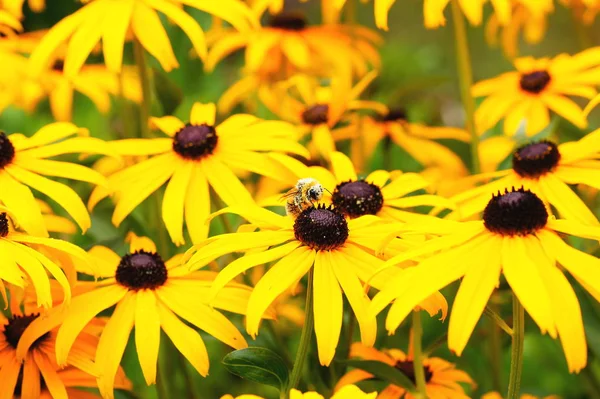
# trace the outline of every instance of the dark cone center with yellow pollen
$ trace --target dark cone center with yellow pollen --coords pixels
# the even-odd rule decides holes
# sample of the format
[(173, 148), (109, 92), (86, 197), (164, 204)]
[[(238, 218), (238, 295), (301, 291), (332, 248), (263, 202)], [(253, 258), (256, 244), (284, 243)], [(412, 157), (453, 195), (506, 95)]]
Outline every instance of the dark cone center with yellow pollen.
[[(16, 349), (18, 345), (20, 339), (22, 335), (27, 328), (33, 321), (39, 317), (39, 314), (34, 314), (19, 316), (13, 316), (4, 327), (4, 331), (3, 332), (7, 341), (12, 348)], [(36, 340), (31, 347), (32, 348), (36, 347), (49, 337), (50, 333), (47, 332)]]
[(15, 149), (12, 143), (9, 139), (4, 132), (0, 132), (0, 168), (3, 168), (10, 164), (13, 160), (15, 155)]
[(312, 207), (305, 210), (296, 218), (294, 225), (294, 233), (296, 238), (304, 244), (312, 249), (319, 251), (332, 250), (337, 248), (344, 244), (349, 235), (349, 231), (347, 222), (345, 218), (341, 213), (331, 206), (327, 207), (321, 205), (318, 207)]
[(328, 121), (329, 106), (326, 104), (316, 104), (306, 109), (302, 114), (302, 119), (304, 123), (311, 125), (317, 125), (327, 123)]
[[(413, 384), (416, 384), (416, 379), (414, 369), (414, 362), (406, 360), (407, 361), (397, 361), (394, 367), (401, 372), (413, 382)], [(431, 370), (429, 366), (424, 366), (425, 378), (426, 382), (429, 382), (433, 376), (433, 372)]]
[(561, 156), (557, 146), (551, 142), (546, 140), (528, 144), (517, 149), (513, 155), (513, 169), (519, 176), (530, 178), (538, 178), (543, 175), (554, 170), (560, 160)]
[(132, 290), (151, 289), (155, 289), (161, 286), (167, 281), (168, 275), (168, 271), (161, 257), (156, 253), (142, 251), (137, 251), (132, 254), (128, 254), (122, 257), (117, 269), (115, 277), (117, 282), (121, 285)]
[(543, 71), (536, 71), (521, 75), (520, 81), (520, 85), (521, 89), (529, 93), (538, 94), (544, 90), (551, 81), (551, 77), (547, 71), (541, 70)]
[(292, 12), (285, 13), (281, 13), (273, 16), (269, 24), (270, 27), (280, 29), (292, 31), (300, 31), (306, 28), (307, 24), (307, 21), (305, 17), (302, 13)]
[(218, 142), (218, 137), (214, 127), (206, 124), (198, 125), (193, 125), (188, 123), (180, 131), (175, 134), (173, 144), (173, 150), (181, 156), (188, 159), (197, 160), (212, 154), (216, 147)]
[(365, 215), (375, 215), (380, 211), (384, 203), (384, 199), (381, 190), (378, 186), (359, 179), (358, 181), (349, 181), (338, 184), (335, 189), (332, 195), (332, 202), (336, 209), (349, 217), (354, 218)]
[(397, 122), (406, 121), (407, 119), (407, 114), (405, 109), (401, 108), (396, 108), (394, 109), (390, 109), (389, 112), (381, 117), (380, 120), (384, 122)]
[(505, 190), (504, 194), (494, 195), (486, 207), (483, 214), (484, 225), (489, 231), (506, 236), (524, 236), (535, 233), (536, 231), (545, 227), (548, 217), (548, 212), (542, 200), (530, 191), (523, 188), (516, 190), (513, 187), (512, 191)]

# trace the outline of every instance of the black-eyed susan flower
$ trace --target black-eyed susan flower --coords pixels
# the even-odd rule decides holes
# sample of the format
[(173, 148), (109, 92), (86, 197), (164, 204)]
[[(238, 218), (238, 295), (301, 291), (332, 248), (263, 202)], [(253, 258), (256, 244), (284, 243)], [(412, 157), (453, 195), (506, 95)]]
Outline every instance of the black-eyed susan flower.
[(377, 75), (377, 71), (372, 71), (366, 75), (355, 85), (351, 86), (351, 81), (341, 76), (332, 79), (330, 86), (323, 87), (316, 80), (304, 75), (298, 75), (290, 79), (281, 87), (265, 88), (258, 93), (262, 102), (274, 113), (282, 119), (289, 121), (297, 125), (302, 136), (310, 135), (309, 148), (323, 158), (328, 160), (330, 153), (336, 150), (332, 131), (345, 115), (347, 111), (360, 108), (385, 107), (377, 103), (357, 99)]
[[(390, 231), (390, 227), (379, 222), (379, 218), (370, 215), (347, 221), (343, 214), (330, 206), (309, 207), (294, 220), (259, 207), (237, 207), (223, 210), (218, 213), (233, 212), (241, 215), (260, 231), (245, 231), (212, 237), (202, 244), (195, 247), (195, 251), (186, 263), (194, 270), (225, 254), (240, 251), (249, 252), (222, 269), (211, 288), (211, 297), (215, 297), (226, 284), (238, 275), (251, 268), (269, 262), (275, 262), (255, 286), (250, 297), (246, 314), (246, 329), (251, 336), (256, 337), (263, 314), (278, 296), (297, 283), (306, 274), (313, 269), (314, 307), (305, 311), (314, 313), (315, 326), (320, 364), (329, 365), (334, 357), (341, 332), (343, 312), (343, 293), (347, 297), (360, 327), (362, 342), (370, 346), (374, 343), (377, 328), (375, 318), (366, 315), (368, 300), (361, 285), (383, 261), (368, 249), (378, 247), (381, 241), (373, 239)], [(433, 315), (445, 309), (445, 298), (437, 293), (420, 305)], [(370, 284), (376, 288), (381, 286), (391, 275), (376, 277)], [(397, 270), (386, 270), (392, 274)]]
[(514, 61), (515, 71), (502, 74), (497, 77), (476, 83), (471, 89), (474, 97), (486, 97), (476, 111), (476, 119), (478, 130), (482, 133), (495, 126), (500, 120), (504, 119), (504, 133), (510, 136), (517, 133), (521, 124), (525, 123), (525, 132), (527, 136), (534, 136), (550, 123), (550, 110), (580, 128), (587, 127), (587, 121), (582, 110), (569, 96), (575, 96), (591, 99), (598, 93), (594, 87), (600, 83), (600, 47), (595, 47), (574, 55), (561, 54), (553, 58), (539, 58), (527, 57), (519, 58)]
[(151, 123), (168, 137), (151, 139), (130, 139), (114, 141), (109, 144), (119, 154), (125, 156), (150, 156), (149, 158), (108, 177), (108, 188), (94, 195), (95, 201), (114, 192), (116, 206), (112, 220), (116, 226), (153, 192), (168, 181), (163, 201), (163, 220), (174, 243), (180, 245), (184, 243), (183, 230), (184, 217), (193, 242), (198, 242), (208, 235), (208, 226), (204, 223), (210, 212), (211, 198), (209, 192), (210, 186), (226, 204), (253, 203), (251, 196), (232, 169), (253, 172), (280, 180), (289, 180), (291, 175), (269, 152), (288, 153), (309, 157), (307, 150), (295, 141), (298, 136), (296, 128), (289, 123), (277, 121), (266, 121), (247, 114), (234, 115), (217, 125), (215, 121), (216, 105), (196, 103), (191, 110), (190, 122), (185, 123), (172, 116), (151, 119)]
[(374, 297), (371, 306), (371, 314), (377, 314), (393, 300), (386, 322), (387, 331), (393, 332), (419, 301), (454, 281), (462, 278), (453, 306), (449, 325), (448, 344), (450, 349), (460, 355), (463, 351), (491, 295), (503, 276), (522, 305), (544, 333), (560, 338), (570, 371), (577, 372), (585, 366), (587, 359), (587, 348), (579, 302), (562, 268), (567, 271), (596, 298), (600, 300), (600, 259), (573, 248), (563, 241), (559, 234), (563, 233), (598, 240), (600, 236), (600, 227), (591, 227), (549, 216), (545, 203), (529, 190), (513, 188), (493, 196), (484, 210), (483, 221), (455, 222), (441, 219), (404, 226), (398, 231), (437, 233), (443, 235), (425, 243), (420, 247), (396, 256), (387, 262), (388, 267), (409, 259), (423, 259), (418, 266), (405, 269), (401, 278), (396, 277)]
[(327, 75), (339, 70), (347, 70), (349, 66), (358, 76), (362, 76), (372, 67), (379, 67), (380, 61), (375, 45), (381, 41), (377, 34), (363, 27), (351, 27), (335, 24), (309, 26), (305, 16), (299, 13), (281, 13), (271, 17), (268, 25), (249, 32), (239, 32), (231, 30), (223, 31), (212, 47), (207, 59), (206, 68), (210, 71), (226, 56), (237, 50), (245, 48), (245, 66), (251, 72), (261, 71), (263, 75), (269, 71), (281, 80), (292, 76), (297, 73), (307, 73), (314, 76)]
[[(73, 350), (73, 346), (84, 327), (99, 313), (116, 305), (115, 309), (102, 332), (96, 353), (96, 363), (99, 375), (98, 384), (100, 391), (105, 398), (112, 398), (115, 376), (132, 329), (135, 324), (135, 339), (138, 357), (146, 381), (149, 385), (155, 383), (161, 328), (176, 347), (201, 375), (207, 376), (209, 367), (209, 359), (203, 340), (195, 330), (185, 324), (181, 318), (237, 350), (247, 347), (245, 339), (231, 322), (216, 308), (241, 314), (245, 313), (250, 288), (237, 284), (229, 284), (209, 307), (207, 300), (210, 287), (216, 274), (211, 272), (190, 273), (186, 267), (179, 266), (181, 256), (176, 256), (165, 262), (157, 252), (154, 243), (147, 238), (129, 235), (130, 245), (129, 253), (121, 257), (107, 247), (97, 246), (90, 249), (90, 255), (97, 260), (98, 277), (102, 278), (94, 289), (77, 296), (71, 302), (68, 313), (53, 311), (41, 322), (54, 326), (61, 324), (56, 339), (56, 356), (59, 364), (65, 364)], [(192, 303), (188, 298), (196, 298)]]
[(448, 127), (429, 126), (423, 123), (409, 122), (405, 109), (395, 108), (373, 117), (365, 116), (362, 120), (351, 123), (349, 127), (340, 130), (340, 138), (335, 130), (333, 134), (335, 140), (351, 137), (352, 141), (352, 157), (355, 163), (360, 162), (358, 166), (365, 163), (371, 158), (377, 147), (382, 141), (388, 139), (406, 151), (425, 168), (436, 166), (440, 166), (446, 169), (451, 169), (450, 173), (458, 175), (466, 173), (466, 169), (459, 156), (443, 145), (433, 140), (442, 139), (451, 139), (469, 143), (470, 135), (463, 129)]
[[(124, 44), (127, 39), (135, 38), (148, 52), (158, 60), (164, 70), (169, 71), (179, 66), (159, 14), (163, 14), (180, 27), (189, 38), (196, 52), (203, 58), (206, 54), (206, 45), (202, 28), (181, 6), (188, 5), (224, 19), (240, 30), (248, 30), (257, 21), (245, 4), (237, 0), (223, 0), (218, 3), (195, 0), (177, 0), (173, 1), (161, 0), (90, 0), (84, 7), (60, 21), (45, 35), (30, 58), (31, 74), (36, 75), (43, 73), (55, 60), (57, 49), (64, 44), (68, 44), (65, 59), (64, 73), (70, 77), (75, 76), (99, 41), (102, 41), (104, 57), (107, 68), (112, 72), (120, 72), (122, 67)], [(110, 19), (110, 24), (102, 23)]]
[(98, 173), (86, 167), (73, 163), (49, 159), (57, 156), (76, 153), (115, 155), (105, 142), (97, 138), (87, 137), (87, 130), (79, 128), (71, 123), (59, 122), (44, 126), (30, 137), (17, 133), (7, 135), (0, 131), (0, 183), (3, 188), (0, 193), (0, 200), (13, 212), (22, 228), (31, 234), (44, 236), (48, 235), (39, 206), (30, 188), (41, 192), (57, 203), (69, 213), (84, 232), (91, 226), (90, 217), (81, 199), (73, 189), (64, 184), (53, 181), (43, 176), (60, 177), (102, 185), (106, 184), (106, 179)]
[(5, 285), (8, 284), (23, 289), (31, 283), (37, 295), (37, 306), (47, 308), (52, 306), (52, 297), (48, 273), (54, 277), (64, 292), (64, 302), (70, 301), (71, 293), (69, 283), (65, 274), (55, 260), (62, 257), (75, 258), (76, 262), (91, 268), (89, 258), (83, 250), (72, 244), (62, 240), (32, 236), (15, 230), (13, 226), (18, 224), (16, 220), (9, 222), (10, 211), (0, 206), (0, 250), (3, 261), (0, 276), (0, 291), (6, 304), (7, 297)]
[[(427, 357), (422, 360), (426, 379), (426, 392), (428, 397), (432, 399), (462, 399), (467, 398), (464, 387), (459, 384), (475, 384), (467, 373), (461, 370), (457, 369), (455, 365), (441, 358), (435, 357)], [(415, 383), (414, 366), (411, 347), (408, 351), (408, 354), (398, 349), (379, 350), (365, 346), (360, 343), (353, 343), (350, 352), (350, 357), (380, 362), (394, 367)], [(374, 375), (362, 370), (356, 369), (350, 371), (341, 377), (336, 386), (336, 392), (348, 385), (371, 379)], [(378, 398), (383, 399), (410, 399), (415, 398), (403, 388), (395, 385), (391, 384), (380, 392)]]
[[(519, 399), (560, 399), (559, 396), (553, 395), (541, 397), (528, 394), (522, 394)], [(480, 399), (503, 399), (502, 395), (496, 392), (489, 392), (480, 397), (482, 398)]]
[[(349, 385), (336, 392), (330, 399), (375, 399), (377, 396), (377, 392), (366, 393), (356, 386), (354, 385)], [(291, 389), (289, 397), (291, 399), (325, 399), (322, 395), (314, 391), (303, 393), (296, 389)], [(232, 395), (225, 395), (220, 398), (223, 399), (264, 399), (263, 397), (250, 394), (241, 395), (234, 398)]]
[[(98, 372), (93, 361), (94, 352), (98, 341), (97, 337), (87, 331), (83, 332), (80, 337), (74, 344), (72, 354), (67, 360), (68, 366), (64, 368), (58, 367), (55, 357), (55, 346), (57, 329), (50, 327), (44, 323), (44, 317), (37, 313), (17, 313), (8, 318), (0, 314), (0, 377), (2, 381), (2, 387), (0, 391), (0, 398), (4, 399), (21, 398), (71, 398), (86, 397), (84, 392), (75, 388), (95, 388), (95, 382)], [(125, 376), (123, 370), (119, 368), (118, 372), (117, 385), (118, 389), (131, 389), (131, 384)], [(30, 340), (32, 333), (36, 337)], [(32, 326), (36, 320), (37, 327)]]
[(512, 158), (512, 169), (486, 173), (472, 177), (471, 181), (476, 182), (495, 177), (501, 177), (491, 182), (465, 191), (450, 198), (459, 207), (454, 216), (461, 218), (468, 218), (482, 211), (489, 200), (489, 196), (506, 188), (522, 186), (531, 190), (543, 200), (553, 206), (561, 217), (584, 224), (598, 224), (598, 220), (594, 214), (568, 185), (573, 184), (582, 184), (595, 188), (599, 188), (597, 176), (599, 176), (597, 160), (600, 150), (600, 131), (596, 131), (575, 142), (569, 142), (558, 145), (551, 141), (545, 140), (522, 145), (514, 151)]

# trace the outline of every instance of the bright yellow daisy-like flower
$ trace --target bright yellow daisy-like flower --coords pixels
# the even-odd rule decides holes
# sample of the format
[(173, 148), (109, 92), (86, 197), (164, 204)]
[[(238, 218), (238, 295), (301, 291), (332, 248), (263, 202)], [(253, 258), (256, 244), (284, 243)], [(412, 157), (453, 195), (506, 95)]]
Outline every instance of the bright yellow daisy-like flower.
[(250, 32), (239, 32), (231, 30), (223, 30), (220, 37), (212, 47), (207, 59), (206, 68), (211, 71), (219, 61), (236, 50), (245, 48), (246, 67), (250, 72), (259, 71), (270, 71), (270, 75), (278, 75), (279, 80), (291, 77), (297, 73), (307, 73), (313, 75), (327, 74), (339, 70), (347, 70), (349, 65), (360, 77), (368, 71), (370, 66), (379, 67), (380, 61), (379, 55), (375, 47), (381, 40), (377, 34), (363, 27), (351, 27), (336, 25), (309, 26), (304, 16), (298, 13), (283, 13), (272, 16), (269, 25)]
[[(42, 328), (36, 339), (32, 341), (27, 341), (27, 336), (33, 332), (31, 326), (34, 321), (44, 321), (39, 313), (17, 313), (8, 318), (0, 314), (0, 377), (2, 381), (2, 388), (0, 392), (0, 398), (4, 399), (21, 398), (43, 398), (47, 399), (68, 398), (88, 398), (83, 391), (75, 388), (94, 388), (98, 372), (93, 361), (93, 354), (99, 339), (87, 331), (81, 334), (80, 338), (75, 342), (72, 354), (67, 360), (69, 365), (65, 368), (58, 367), (55, 358), (55, 347), (57, 329), (47, 328)], [(122, 369), (118, 370), (117, 389), (131, 389), (131, 384), (127, 379)], [(18, 351), (22, 353), (22, 357), (17, 356)]]
[(573, 184), (581, 184), (598, 189), (600, 185), (598, 180), (600, 165), (597, 159), (600, 155), (600, 129), (575, 142), (569, 142), (558, 145), (551, 141), (546, 140), (525, 144), (514, 151), (512, 158), (512, 169), (510, 169), (473, 176), (468, 179), (474, 183), (496, 177), (501, 177), (491, 182), (471, 189), (449, 198), (459, 206), (455, 217), (466, 219), (482, 211), (489, 200), (489, 196), (506, 188), (522, 186), (531, 190), (543, 200), (553, 206), (563, 218), (581, 223), (593, 225), (598, 224), (598, 220), (594, 214), (568, 185)]
[[(460, 383), (474, 385), (473, 381), (467, 373), (456, 368), (455, 365), (443, 359), (435, 357), (423, 358), (423, 367), (425, 372), (427, 396), (432, 399), (462, 399), (467, 397), (464, 390)], [(359, 343), (354, 343), (351, 348), (350, 357), (381, 362), (394, 367), (415, 383), (414, 367), (411, 347), (407, 354), (398, 349), (391, 349), (380, 351), (376, 349), (367, 347)], [(363, 370), (355, 369), (341, 377), (336, 386), (338, 392), (343, 387), (373, 378), (373, 375)], [(378, 398), (383, 399), (413, 399), (414, 397), (403, 388), (390, 383), (384, 390), (380, 392)]]
[[(145, 380), (149, 385), (155, 383), (161, 328), (176, 347), (201, 375), (207, 376), (209, 367), (209, 359), (203, 340), (197, 332), (185, 324), (181, 318), (237, 350), (247, 347), (245, 339), (231, 322), (217, 308), (241, 314), (245, 314), (250, 288), (237, 284), (229, 284), (209, 307), (208, 294), (216, 273), (202, 271), (191, 274), (187, 268), (180, 266), (181, 256), (176, 256), (167, 261), (163, 261), (153, 242), (146, 238), (130, 235), (130, 252), (121, 257), (107, 247), (97, 246), (90, 249), (90, 255), (97, 259), (98, 277), (103, 278), (94, 289), (77, 296), (71, 302), (68, 313), (53, 311), (45, 318), (35, 325), (35, 332), (28, 336), (29, 341), (36, 340), (44, 325), (60, 326), (56, 341), (56, 357), (59, 364), (65, 364), (74, 352), (74, 343), (84, 327), (99, 313), (115, 305), (115, 309), (102, 332), (96, 353), (96, 362), (99, 374), (98, 384), (100, 391), (105, 398), (113, 398), (114, 379), (131, 331), (135, 324), (135, 339), (138, 356)], [(196, 298), (192, 303), (188, 298)]]
[(379, 144), (384, 140), (390, 140), (408, 153), (424, 167), (440, 166), (447, 169), (457, 175), (465, 174), (467, 171), (460, 157), (445, 146), (434, 141), (438, 139), (451, 139), (466, 142), (470, 142), (470, 136), (465, 130), (451, 127), (428, 126), (422, 123), (409, 122), (406, 112), (403, 108), (395, 108), (374, 117), (366, 116), (359, 121), (353, 122), (347, 128), (334, 131), (333, 135), (335, 140), (351, 137), (352, 141), (352, 157), (355, 163), (364, 164), (371, 158)]
[(569, 368), (573, 373), (581, 370), (587, 362), (587, 347), (579, 302), (569, 282), (563, 273), (563, 267), (596, 298), (600, 300), (600, 259), (573, 248), (563, 241), (559, 234), (563, 233), (596, 240), (600, 239), (600, 227), (592, 227), (551, 217), (543, 201), (529, 190), (513, 188), (492, 197), (484, 211), (483, 220), (467, 222), (456, 222), (440, 219), (399, 227), (401, 232), (436, 233), (442, 235), (425, 243), (420, 247), (396, 256), (387, 262), (388, 267), (410, 259), (423, 259), (418, 266), (405, 269), (400, 278), (396, 277), (373, 298), (370, 314), (377, 314), (394, 300), (386, 321), (388, 331), (393, 332), (418, 302), (456, 280), (462, 279), (453, 305), (448, 332), (449, 349), (461, 355), (494, 289), (498, 287), (502, 274), (522, 305), (543, 332), (554, 338), (560, 337)]
[(248, 7), (238, 0), (221, 0), (217, 3), (209, 1), (190, 0), (91, 0), (84, 7), (60, 21), (50, 29), (31, 56), (31, 74), (39, 75), (54, 62), (57, 49), (68, 42), (64, 71), (67, 76), (72, 77), (76, 75), (92, 51), (101, 39), (106, 66), (112, 72), (120, 72), (122, 67), (124, 42), (129, 38), (134, 38), (153, 56), (157, 59), (165, 71), (169, 71), (179, 66), (172, 49), (170, 41), (158, 13), (163, 14), (181, 28), (190, 39), (195, 50), (202, 58), (206, 56), (206, 45), (203, 32), (199, 24), (180, 7), (186, 5), (209, 13), (225, 20), (240, 30), (247, 30), (257, 22)]
[(220, 124), (215, 123), (216, 105), (195, 103), (191, 112), (190, 120), (187, 124), (172, 116), (151, 119), (151, 123), (169, 137), (150, 139), (130, 139), (114, 141), (109, 144), (119, 154), (125, 156), (152, 156), (146, 160), (116, 173), (108, 178), (109, 189), (100, 189), (102, 195), (94, 195), (94, 203), (90, 203), (91, 208), (101, 198), (114, 192), (117, 204), (111, 221), (118, 226), (142, 201), (168, 181), (163, 201), (162, 215), (167, 229), (174, 243), (180, 245), (184, 243), (183, 230), (184, 217), (193, 242), (198, 242), (207, 237), (209, 226), (204, 223), (210, 213), (211, 197), (208, 190), (210, 186), (226, 204), (253, 203), (253, 198), (231, 169), (248, 171), (282, 180), (289, 180), (292, 175), (268, 152), (291, 153), (305, 157), (309, 156), (307, 150), (296, 142), (298, 130), (289, 123), (277, 121), (266, 121), (247, 114), (233, 115)]
[[(540, 397), (528, 394), (524, 394), (519, 397), (522, 399), (560, 399), (559, 396), (553, 395), (543, 397)], [(496, 392), (485, 393), (481, 398), (482, 399), (503, 399), (502, 395)]]
[(550, 119), (549, 109), (580, 128), (587, 128), (587, 121), (582, 109), (567, 96), (576, 96), (591, 99), (598, 93), (594, 87), (600, 83), (600, 47), (595, 47), (572, 56), (563, 53), (553, 58), (535, 59), (531, 57), (517, 58), (514, 63), (517, 71), (505, 73), (497, 77), (476, 83), (472, 88), (472, 94), (476, 97), (486, 97), (476, 111), (476, 120), (481, 134), (491, 128), (504, 118), (504, 132), (508, 135), (515, 135), (524, 121), (525, 123), (525, 133), (531, 137), (549, 125)]
[[(262, 231), (254, 232), (245, 231), (213, 237), (195, 248), (195, 252), (186, 263), (191, 268), (198, 268), (227, 253), (254, 250), (223, 268), (211, 288), (211, 296), (215, 297), (227, 283), (246, 270), (265, 263), (276, 261), (255, 286), (248, 302), (246, 324), (247, 332), (254, 337), (258, 334), (259, 326), (262, 316), (275, 299), (311, 271), (314, 294), (313, 308), (305, 311), (314, 313), (315, 327), (320, 363), (329, 366), (335, 354), (342, 326), (344, 292), (360, 325), (362, 341), (369, 346), (375, 342), (377, 326), (375, 318), (367, 316), (368, 299), (361, 284), (384, 262), (367, 249), (378, 247), (381, 240), (374, 240), (390, 231), (389, 225), (382, 224), (376, 216), (365, 216), (347, 221), (343, 214), (331, 207), (320, 206), (307, 208), (295, 220), (258, 207), (239, 207), (225, 209), (217, 213), (234, 212), (247, 219), (253, 227), (259, 227)], [(445, 299), (438, 292), (420, 305), (433, 316), (445, 307)], [(388, 275), (375, 278), (371, 283), (374, 288), (381, 287), (397, 270), (387, 270)]]
[(265, 88), (259, 92), (260, 98), (268, 108), (282, 119), (289, 121), (297, 125), (302, 135), (310, 135), (310, 149), (324, 159), (328, 159), (330, 154), (336, 150), (333, 130), (349, 110), (361, 108), (385, 108), (382, 104), (358, 100), (359, 96), (376, 77), (377, 73), (373, 71), (364, 76), (357, 84), (352, 87), (349, 80), (342, 77), (333, 78), (331, 86), (325, 87), (318, 85), (315, 79), (298, 75), (286, 82), (284, 86), (272, 88)]
[(46, 195), (56, 202), (70, 214), (84, 232), (91, 226), (90, 217), (81, 199), (73, 189), (64, 184), (52, 181), (42, 175), (78, 180), (98, 185), (106, 185), (106, 179), (98, 173), (86, 167), (73, 163), (48, 159), (61, 155), (77, 153), (115, 155), (105, 142), (96, 138), (86, 137), (87, 131), (69, 123), (60, 122), (47, 125), (30, 137), (17, 133), (9, 135), (0, 132), (0, 181), (3, 188), (0, 193), (0, 199), (15, 215), (23, 229), (32, 234), (44, 236), (48, 235), (39, 206), (30, 188), (34, 189)]
[(8, 304), (5, 283), (23, 289), (31, 283), (37, 295), (37, 306), (48, 308), (52, 306), (52, 297), (48, 273), (54, 277), (64, 292), (64, 301), (69, 303), (71, 295), (69, 282), (63, 271), (56, 261), (62, 257), (75, 258), (78, 263), (89, 267), (90, 261), (85, 252), (75, 245), (62, 240), (32, 236), (15, 230), (9, 221), (10, 211), (0, 206), (0, 250), (3, 261), (0, 276), (0, 292), (5, 302)]
[[(330, 399), (374, 399), (378, 396), (376, 392), (368, 393), (363, 392), (361, 389), (353, 385), (349, 385), (344, 387), (334, 394)], [(323, 396), (316, 392), (309, 392), (303, 393), (296, 389), (292, 389), (289, 398), (292, 399), (324, 399)], [(228, 395), (221, 396), (221, 399), (264, 399), (263, 397), (250, 394), (245, 394), (235, 397)]]
[[(446, 19), (443, 12), (451, 0), (424, 0), (424, 19), (426, 28), (437, 28), (446, 24)], [(488, 0), (458, 0), (459, 5), (464, 14), (471, 24), (476, 25), (481, 25), (483, 18), (483, 9)], [(493, 6), (501, 21), (506, 21), (510, 19), (511, 4), (512, 0), (489, 0)], [(392, 3), (396, 0), (385, 0), (388, 3)], [(384, 0), (375, 0), (383, 3)]]

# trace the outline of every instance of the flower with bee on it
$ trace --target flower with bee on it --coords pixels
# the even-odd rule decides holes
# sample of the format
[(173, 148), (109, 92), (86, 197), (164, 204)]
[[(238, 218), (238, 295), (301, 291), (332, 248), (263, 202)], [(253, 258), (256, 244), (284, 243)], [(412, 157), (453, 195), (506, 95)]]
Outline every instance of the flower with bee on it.
[(314, 203), (320, 200), (323, 195), (324, 189), (320, 182), (310, 176), (309, 178), (298, 179), (297, 184), (281, 197), (286, 200), (286, 214), (296, 219), (300, 213), (314, 205)]

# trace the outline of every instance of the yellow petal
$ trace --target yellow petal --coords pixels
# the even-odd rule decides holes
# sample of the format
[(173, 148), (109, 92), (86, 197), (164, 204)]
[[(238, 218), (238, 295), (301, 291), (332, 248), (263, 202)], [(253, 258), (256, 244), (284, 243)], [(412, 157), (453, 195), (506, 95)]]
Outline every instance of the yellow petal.
[(152, 290), (139, 290), (135, 296), (135, 340), (138, 357), (147, 386), (156, 383), (156, 379), (157, 365), (160, 341), (160, 329), (161, 323), (157, 308), (157, 302), (155, 294)]

